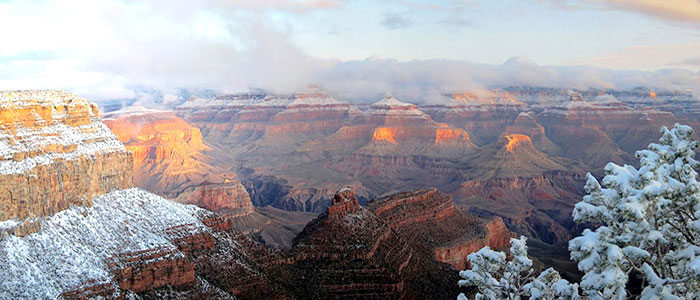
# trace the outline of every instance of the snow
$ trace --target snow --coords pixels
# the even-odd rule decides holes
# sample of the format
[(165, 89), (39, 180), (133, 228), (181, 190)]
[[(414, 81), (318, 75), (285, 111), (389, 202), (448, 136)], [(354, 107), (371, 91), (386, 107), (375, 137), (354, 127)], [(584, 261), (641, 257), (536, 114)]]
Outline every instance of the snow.
[(194, 206), (179, 204), (137, 188), (118, 190), (95, 198), (91, 208), (73, 207), (56, 214), (44, 222), (40, 231), (24, 237), (4, 234), (0, 240), (0, 299), (54, 299), (62, 293), (76, 288), (89, 281), (100, 283), (110, 282), (112, 277), (105, 260), (117, 254), (156, 248), (177, 249), (164, 233), (166, 229), (179, 225), (193, 224), (187, 227), (196, 232), (210, 230), (198, 220), (197, 214), (202, 210)]
[(275, 95), (253, 94), (244, 93), (240, 94), (229, 94), (217, 95), (214, 99), (191, 98), (180, 106), (179, 105), (178, 110), (201, 109), (207, 110), (212, 109), (218, 110), (223, 109), (242, 110), (277, 109), (279, 114), (299, 113), (319, 111), (346, 111), (350, 109), (349, 103), (339, 101), (316, 89), (308, 89), (303, 92), (289, 95)]
[[(558, 272), (551, 268), (544, 271), (537, 277), (533, 279), (533, 263), (527, 253), (526, 238), (522, 236), (518, 239), (512, 238), (510, 252), (512, 259), (506, 262), (506, 253), (492, 250), (487, 246), (468, 256), (468, 260), (472, 266), (470, 270), (462, 270), (459, 274), (463, 279), (457, 283), (461, 286), (476, 286), (478, 290), (475, 299), (523, 299), (527, 296), (531, 299), (579, 299), (577, 284), (571, 284), (567, 281), (562, 279)], [(457, 299), (467, 299), (462, 293)]]
[[(607, 164), (602, 184), (593, 176), (587, 173), (586, 193), (582, 202), (577, 203), (572, 214), (575, 222), (599, 225), (595, 230), (584, 229), (582, 234), (569, 242), (570, 258), (577, 262), (579, 270), (584, 273), (580, 283), (580, 287), (586, 299), (627, 299), (628, 274), (636, 270), (641, 272), (645, 278), (640, 299), (698, 299), (700, 295), (699, 283), (700, 275), (700, 229), (698, 225), (700, 214), (700, 185), (697, 180), (697, 169), (700, 163), (694, 159), (697, 142), (691, 139), (694, 130), (687, 126), (676, 124), (672, 129), (663, 126), (659, 143), (651, 143), (646, 150), (637, 151), (636, 155), (640, 161), (640, 169), (627, 165)], [(529, 299), (579, 299), (578, 286), (561, 280), (555, 271), (545, 270), (535, 279), (521, 275), (533, 273), (523, 241), (511, 239), (513, 260), (506, 262), (500, 254), (492, 251), (486, 247), (468, 257), (473, 269), (459, 272), (464, 279), (459, 281), (459, 285), (475, 285), (478, 289), (477, 299), (520, 299), (529, 295)]]
[(69, 106), (78, 104), (82, 105), (87, 103), (87, 101), (71, 93), (60, 90), (12, 90), (8, 91), (0, 91), (0, 107), (8, 107), (19, 108), (39, 104), (45, 106)]
[[(21, 174), (39, 165), (51, 164), (58, 160), (71, 160), (81, 157), (93, 156), (97, 154), (116, 152), (125, 152), (126, 150), (113, 133), (93, 113), (89, 103), (85, 100), (70, 93), (58, 90), (32, 90), (28, 91), (0, 91), (0, 107), (7, 107), (11, 110), (18, 110), (24, 108), (29, 108), (30, 116), (32, 113), (37, 120), (22, 120), (26, 121), (34, 121), (38, 124), (43, 124), (38, 128), (25, 126), (19, 121), (11, 127), (5, 127), (0, 130), (0, 174), (4, 175), (13, 174)], [(84, 117), (89, 118), (89, 124), (77, 126), (66, 125), (66, 112), (71, 110), (71, 106), (89, 107)], [(51, 118), (48, 124), (35, 107), (39, 107), (51, 112)], [(61, 151), (63, 149), (75, 147), (72, 151)], [(24, 156), (22, 160), (17, 160), (17, 154)], [(67, 109), (55, 109), (59, 107), (67, 107)], [(50, 149), (55, 147), (59, 150)]]
[(396, 98), (392, 97), (387, 97), (382, 100), (376, 103), (372, 104), (366, 112), (371, 115), (394, 116), (399, 116), (403, 117), (412, 116), (423, 118), (429, 118), (427, 114), (417, 108), (415, 104), (400, 102)]
[(133, 116), (156, 114), (171, 113), (171, 110), (158, 109), (148, 108), (140, 104), (134, 104), (116, 111), (111, 112), (103, 114), (103, 119), (114, 119), (122, 117)]
[[(15, 133), (0, 132), (0, 159), (0, 174), (6, 175), (11, 174), (21, 174), (39, 165), (45, 165), (53, 163), (58, 160), (72, 160), (77, 158), (115, 152), (126, 152), (125, 148), (108, 127), (97, 118), (93, 118), (89, 124), (74, 127), (63, 124), (57, 124), (36, 129), (18, 127)], [(73, 151), (63, 152), (45, 152), (44, 148), (51, 145), (71, 146), (76, 144), (77, 148)], [(13, 155), (19, 153), (34, 153), (38, 151), (38, 155), (27, 157), (20, 161), (13, 159)]]
[(415, 107), (415, 105), (414, 104), (402, 102), (398, 100), (394, 97), (393, 96), (389, 96), (384, 98), (378, 102), (372, 105), (378, 107), (382, 106), (397, 107)]
[(0, 232), (13, 228), (19, 225), (21, 223), (15, 220), (7, 220), (5, 221), (0, 221)]
[[(700, 209), (700, 187), (695, 169), (700, 165), (694, 158), (697, 143), (691, 140), (692, 128), (677, 124), (672, 129), (662, 128), (662, 136), (658, 143), (651, 143), (646, 150), (637, 151), (636, 155), (640, 161), (639, 169), (627, 165), (621, 166), (611, 163), (605, 167), (605, 176), (601, 184), (590, 174), (585, 188), (588, 193), (581, 202), (576, 204), (573, 213), (574, 221), (603, 224), (593, 231), (586, 228), (581, 236), (570, 241), (569, 248), (573, 260), (578, 261), (579, 270), (585, 272), (580, 285), (586, 295), (595, 299), (625, 299), (627, 295), (625, 288), (628, 279), (627, 275), (633, 268), (642, 269), (648, 283), (641, 295), (642, 299), (698, 298), (696, 267), (700, 261), (700, 248), (696, 244), (700, 234), (691, 216), (697, 216)], [(685, 229), (682, 235), (678, 228)]]

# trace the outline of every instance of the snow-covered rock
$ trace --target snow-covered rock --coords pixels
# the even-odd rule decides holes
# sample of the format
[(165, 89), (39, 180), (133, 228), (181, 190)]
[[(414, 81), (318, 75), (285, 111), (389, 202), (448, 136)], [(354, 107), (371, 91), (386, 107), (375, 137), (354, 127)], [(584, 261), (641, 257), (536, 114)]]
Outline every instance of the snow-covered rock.
[(0, 229), (21, 234), (34, 231), (38, 228), (37, 220), (54, 214), (74, 205), (90, 206), (93, 197), (104, 194), (114, 189), (124, 189), (132, 186), (132, 156), (110, 130), (100, 121), (98, 106), (67, 92), (50, 90), (26, 91), (0, 91), (0, 221), (5, 224)]
[(55, 299), (62, 293), (73, 290), (85, 285), (110, 284), (115, 280), (107, 261), (118, 254), (156, 249), (164, 249), (177, 253), (177, 247), (169, 236), (165, 234), (167, 229), (180, 225), (186, 225), (187, 230), (194, 234), (210, 230), (196, 217), (202, 210), (194, 206), (175, 203), (153, 194), (137, 188), (118, 190), (94, 198), (92, 207), (72, 207), (47, 218), (38, 232), (22, 237), (4, 234), (0, 239), (0, 299)]

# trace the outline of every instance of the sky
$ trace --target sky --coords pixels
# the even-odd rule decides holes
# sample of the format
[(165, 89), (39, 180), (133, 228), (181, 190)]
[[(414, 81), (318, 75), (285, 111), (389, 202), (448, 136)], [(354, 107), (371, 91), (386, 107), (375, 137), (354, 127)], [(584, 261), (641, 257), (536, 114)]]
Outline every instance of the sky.
[(0, 0), (0, 30), (3, 41), (0, 47), (0, 89), (24, 89), (57, 88), (69, 90), (89, 99), (104, 100), (146, 97), (149, 91), (159, 91), (158, 103), (177, 102), (179, 90), (209, 89), (220, 92), (236, 92), (259, 87), (274, 92), (288, 92), (315, 82), (343, 99), (368, 99), (389, 93), (417, 102), (429, 101), (441, 93), (520, 85), (572, 88), (628, 88), (643, 86), (659, 89), (700, 89), (700, 0), (505, 0), (446, 0), (428, 1), (406, 0), (365, 1), (359, 0), (142, 0)]

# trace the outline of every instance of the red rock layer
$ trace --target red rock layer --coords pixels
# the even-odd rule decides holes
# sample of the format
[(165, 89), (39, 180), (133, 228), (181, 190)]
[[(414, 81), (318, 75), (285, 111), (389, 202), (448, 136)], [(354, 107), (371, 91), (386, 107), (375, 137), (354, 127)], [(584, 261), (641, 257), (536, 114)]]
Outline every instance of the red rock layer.
[(134, 153), (134, 175), (137, 186), (141, 187), (167, 197), (174, 197), (187, 186), (199, 184), (207, 179), (213, 182), (222, 182), (221, 172), (207, 162), (211, 160), (203, 153), (212, 149), (204, 144), (200, 130), (169, 112), (150, 112), (134, 114), (116, 115), (104, 121), (125, 145), (127, 149)]
[(500, 228), (497, 221), (487, 223), (469, 216), (455, 209), (449, 196), (432, 189), (398, 194), (371, 201), (366, 208), (358, 205), (354, 194), (348, 189), (344, 189), (336, 194), (327, 212), (311, 222), (297, 237), (291, 250), (283, 255), (280, 268), (297, 278), (305, 278), (301, 281), (290, 280), (284, 284), (291, 286), (294, 293), (305, 297), (359, 299), (416, 299), (440, 297), (450, 297), (459, 293), (451, 281), (456, 274), (456, 270), (440, 262), (450, 263), (469, 253), (454, 250), (448, 255), (441, 255), (442, 261), (438, 259), (437, 251), (442, 246), (451, 246), (458, 250), (461, 245), (479, 242), (487, 243), (493, 247), (500, 247), (506, 244), (510, 234), (504, 227)]
[(368, 204), (375, 214), (387, 222), (392, 228), (404, 234), (409, 240), (427, 247), (431, 250), (438, 261), (450, 264), (459, 270), (464, 269), (467, 255), (478, 250), (485, 245), (495, 249), (506, 247), (512, 234), (505, 226), (500, 218), (486, 222), (468, 215), (456, 209), (450, 196), (439, 192), (434, 189), (405, 193), (399, 193), (391, 196), (378, 199)]
[(63, 296), (73, 299), (83, 299), (98, 297), (124, 299), (129, 291), (145, 298), (231, 299), (235, 297), (243, 299), (290, 299), (289, 294), (273, 281), (277, 279), (266, 264), (277, 261), (276, 255), (243, 235), (232, 230), (230, 220), (205, 211), (201, 217), (203, 222), (210, 230), (200, 231), (187, 224), (168, 229), (164, 234), (172, 241), (176, 248), (153, 248), (137, 252), (123, 253), (110, 258), (107, 262), (114, 276), (114, 282), (89, 284), (64, 293)]
[(195, 277), (194, 264), (181, 253), (173, 251), (173, 249), (150, 249), (133, 253), (125, 253), (113, 258), (113, 261), (108, 263), (109, 267), (114, 269), (114, 279), (122, 289), (136, 292), (140, 292), (161, 287), (168, 285), (173, 286), (180, 286), (194, 283)]
[(487, 232), (485, 237), (473, 239), (469, 241), (460, 243), (455, 243), (451, 245), (439, 247), (435, 249), (435, 258), (439, 261), (451, 264), (456, 270), (464, 270), (467, 266), (467, 256), (472, 253), (479, 251), (483, 247), (488, 246), (492, 249), (504, 249), (508, 247), (510, 238), (515, 235), (507, 229), (501, 218), (497, 218), (486, 223), (486, 228)]
[(174, 201), (186, 204), (191, 204), (213, 211), (226, 214), (229, 216), (241, 216), (249, 214), (253, 212), (254, 208), (249, 195), (244, 186), (237, 180), (226, 180), (224, 183), (214, 184), (205, 183), (200, 185), (186, 188)]
[(552, 171), (533, 177), (502, 178), (468, 181), (464, 182), (456, 193), (459, 198), (458, 204), (466, 205), (473, 211), (479, 213), (493, 212), (503, 217), (508, 224), (520, 232), (529, 236), (538, 238), (549, 243), (564, 242), (569, 240), (571, 236), (570, 232), (575, 226), (568, 212), (572, 210), (574, 204), (567, 199), (575, 199), (581, 197), (580, 187), (583, 183), (582, 177), (563, 171)]

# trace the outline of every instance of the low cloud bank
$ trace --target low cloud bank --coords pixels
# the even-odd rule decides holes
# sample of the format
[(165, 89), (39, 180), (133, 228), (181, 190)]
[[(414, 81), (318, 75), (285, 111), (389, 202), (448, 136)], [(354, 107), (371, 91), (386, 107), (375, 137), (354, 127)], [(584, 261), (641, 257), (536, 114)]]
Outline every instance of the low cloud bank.
[(0, 27), (9, 28), (22, 24), (22, 30), (9, 30), (4, 40), (13, 41), (0, 48), (0, 89), (22, 89), (57, 88), (69, 90), (98, 102), (123, 101), (127, 104), (137, 101), (141, 105), (154, 108), (173, 107), (192, 94), (206, 96), (218, 92), (228, 93), (259, 89), (275, 93), (291, 93), (311, 83), (317, 84), (339, 98), (350, 102), (373, 102), (387, 94), (415, 103), (437, 103), (445, 92), (473, 91), (510, 86), (528, 86), (584, 89), (591, 88), (627, 89), (642, 86), (658, 89), (700, 89), (700, 74), (679, 68), (650, 71), (615, 70), (586, 66), (552, 66), (540, 65), (523, 57), (514, 57), (501, 64), (492, 65), (452, 60), (424, 60), (402, 61), (372, 57), (362, 60), (343, 61), (318, 59), (305, 54), (291, 41), (296, 29), (292, 26), (294, 18), (321, 10), (340, 9), (344, 2), (327, 0), (301, 1), (277, 0), (267, 6), (254, 1), (202, 1), (187, 0), (174, 7), (169, 1), (154, 0), (146, 1), (106, 0), (98, 2), (74, 0), (63, 2), (10, 0), (0, 4)]

